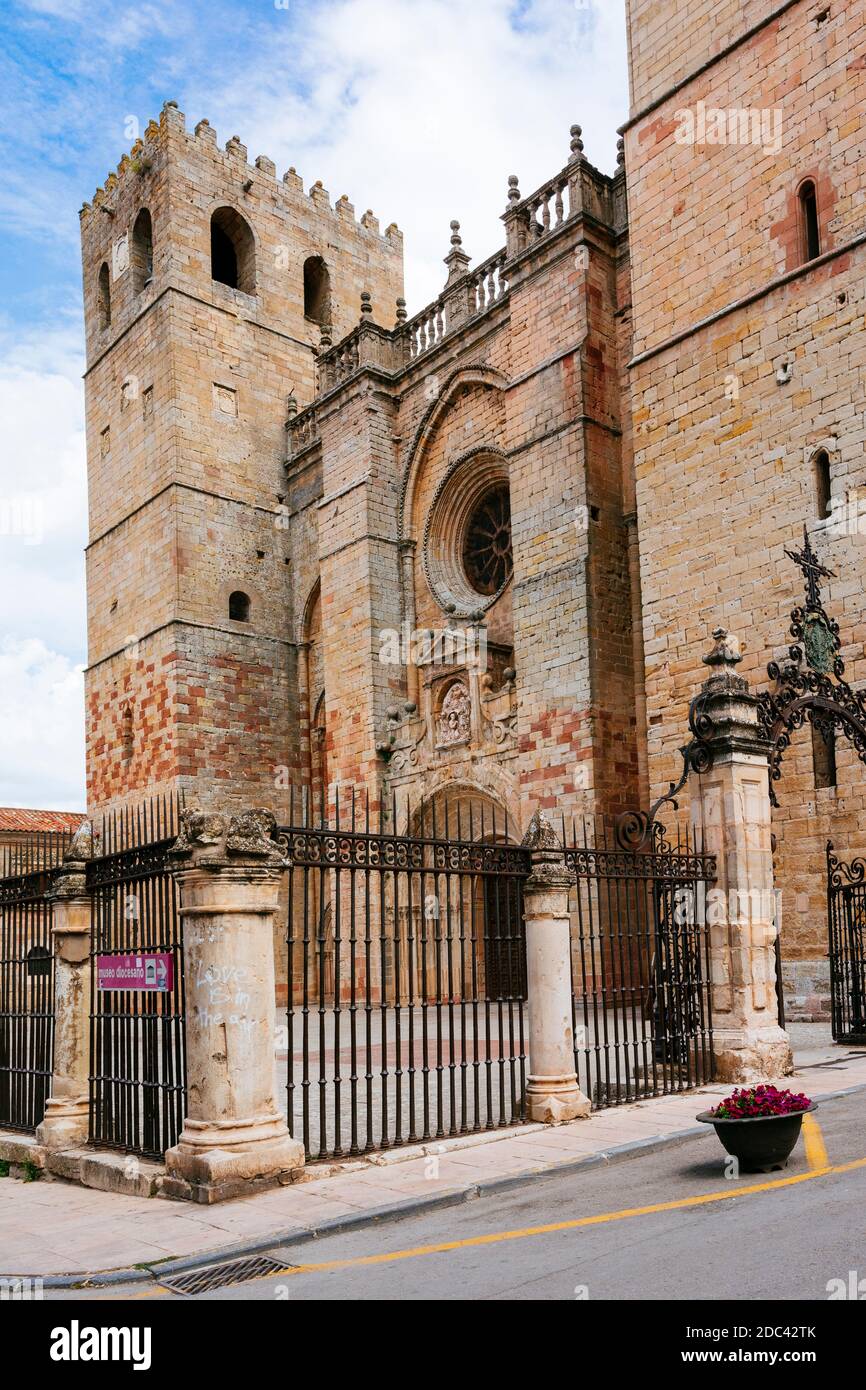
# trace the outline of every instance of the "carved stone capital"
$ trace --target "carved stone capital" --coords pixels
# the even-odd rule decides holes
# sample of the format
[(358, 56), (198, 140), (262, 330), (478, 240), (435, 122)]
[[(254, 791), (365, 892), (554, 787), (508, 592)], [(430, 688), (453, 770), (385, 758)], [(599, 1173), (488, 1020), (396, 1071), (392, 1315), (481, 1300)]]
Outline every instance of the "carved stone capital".
[(265, 808), (253, 809), (228, 816), (218, 813), (210, 813), (189, 806), (181, 812), (181, 832), (167, 856), (174, 871), (200, 867), (213, 869), (255, 867), (268, 870), (279, 870), (286, 866), (286, 857), (272, 836), (276, 823), (273, 813)]

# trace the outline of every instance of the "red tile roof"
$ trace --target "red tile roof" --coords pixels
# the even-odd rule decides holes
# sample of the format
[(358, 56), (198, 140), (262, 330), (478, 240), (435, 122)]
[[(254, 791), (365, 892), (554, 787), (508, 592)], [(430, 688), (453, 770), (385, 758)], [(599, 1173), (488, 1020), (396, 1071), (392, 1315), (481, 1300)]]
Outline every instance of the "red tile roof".
[(22, 832), (33, 831), (75, 831), (84, 819), (84, 813), (40, 810), (23, 808), (8, 808), (0, 807), (0, 832), (18, 831)]

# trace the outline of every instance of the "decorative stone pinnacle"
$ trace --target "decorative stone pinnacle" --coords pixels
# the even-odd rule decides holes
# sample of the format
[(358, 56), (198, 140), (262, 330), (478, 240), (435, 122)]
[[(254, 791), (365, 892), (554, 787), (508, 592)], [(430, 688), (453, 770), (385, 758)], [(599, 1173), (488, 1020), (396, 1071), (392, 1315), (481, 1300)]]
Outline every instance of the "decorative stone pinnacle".
[(576, 124), (571, 126), (570, 133), (572, 138), (570, 144), (571, 155), (572, 159), (576, 159), (582, 155), (584, 148), (584, 144), (581, 138), (582, 132), (582, 127)]
[(361, 322), (369, 321), (372, 314), (372, 305), (370, 293), (365, 291), (361, 295)]
[(521, 196), (518, 184), (519, 182), (517, 174), (508, 176), (508, 201), (513, 204), (520, 201)]
[(322, 353), (327, 351), (332, 345), (331, 328), (329, 324), (323, 324), (320, 328), (320, 335), (319, 352)]
[(742, 659), (740, 647), (740, 639), (723, 628), (719, 627), (713, 631), (714, 646), (702, 659), (704, 664), (713, 667), (726, 667), (733, 671), (736, 666)]
[(292, 390), (287, 398), (287, 414), (289, 419), (293, 419), (298, 413), (298, 402), (293, 390)]
[(616, 161), (618, 166), (623, 167), (625, 164), (625, 145), (623, 137), (619, 137), (617, 141), (617, 154)]
[(404, 323), (407, 319), (407, 313), (406, 302), (403, 297), (398, 297), (396, 301), (396, 318), (398, 323)]
[(460, 224), (458, 220), (451, 220), (450, 225), (452, 234), (450, 239), (452, 247), (458, 247), (462, 245), (462, 239), (459, 234)]

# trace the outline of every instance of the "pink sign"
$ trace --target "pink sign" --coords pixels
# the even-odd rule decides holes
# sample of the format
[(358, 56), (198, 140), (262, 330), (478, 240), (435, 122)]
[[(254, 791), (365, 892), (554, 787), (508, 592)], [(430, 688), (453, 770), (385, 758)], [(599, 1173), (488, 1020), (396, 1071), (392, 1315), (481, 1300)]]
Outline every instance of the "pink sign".
[(173, 958), (171, 953), (137, 953), (133, 954), (109, 954), (97, 956), (97, 981), (99, 990), (136, 990), (170, 992), (173, 987)]

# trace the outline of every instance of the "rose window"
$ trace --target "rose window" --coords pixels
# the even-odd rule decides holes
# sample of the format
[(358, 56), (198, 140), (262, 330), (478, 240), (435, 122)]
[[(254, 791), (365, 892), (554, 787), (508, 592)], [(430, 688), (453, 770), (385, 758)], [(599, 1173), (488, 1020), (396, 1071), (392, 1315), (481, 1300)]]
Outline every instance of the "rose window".
[(499, 486), (487, 493), (477, 505), (469, 520), (463, 546), (463, 557), (467, 578), (474, 589), (481, 595), (487, 597), (500, 591), (511, 576), (512, 566), (511, 528), (509, 496), (507, 487)]

